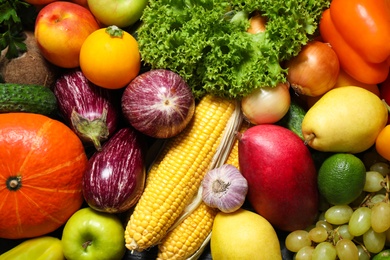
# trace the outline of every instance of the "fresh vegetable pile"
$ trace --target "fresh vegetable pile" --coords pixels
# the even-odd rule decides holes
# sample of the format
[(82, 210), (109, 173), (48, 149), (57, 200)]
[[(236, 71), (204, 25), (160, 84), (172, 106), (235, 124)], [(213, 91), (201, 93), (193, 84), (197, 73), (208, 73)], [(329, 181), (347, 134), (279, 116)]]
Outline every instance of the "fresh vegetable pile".
[[(269, 86), (274, 87), (278, 83), (286, 81), (286, 70), (279, 64), (298, 54), (302, 46), (315, 36), (316, 30), (322, 10), (328, 6), (330, 1), (326, 0), (314, 1), (300, 1), (290, 0), (262, 1), (252, 0), (242, 1), (208, 0), (198, 1), (194, 0), (188, 1), (152, 0), (143, 12), (141, 28), (137, 31), (142, 58), (146, 64), (154, 68), (165, 68), (178, 73), (187, 81), (196, 96), (200, 96), (207, 93), (228, 97), (242, 97), (259, 88)], [(264, 32), (252, 34), (247, 32), (250, 25), (250, 18), (256, 10), (266, 19), (266, 28)]]
[[(301, 259), (386, 259), (390, 249), (390, 109), (390, 6), (388, 0), (352, 0), (288, 1), (166, 0), (111, 1), (103, 0), (3, 0), (0, 4), (0, 47), (0, 181), (0, 259), (65, 259), (69, 260), (180, 259)], [(363, 31), (371, 36), (360, 40)]]

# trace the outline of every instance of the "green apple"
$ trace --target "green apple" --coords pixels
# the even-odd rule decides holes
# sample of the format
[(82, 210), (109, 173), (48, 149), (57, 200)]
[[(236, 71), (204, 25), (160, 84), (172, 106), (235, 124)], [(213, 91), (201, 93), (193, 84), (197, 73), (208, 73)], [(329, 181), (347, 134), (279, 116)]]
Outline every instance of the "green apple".
[(122, 259), (126, 251), (124, 236), (124, 228), (118, 216), (113, 214), (96, 211), (89, 207), (85, 207), (75, 212), (66, 223), (64, 227), (61, 242), (62, 240), (63, 251), (64, 255), (67, 260), (101, 260), (105, 259), (110, 260), (118, 260)]
[(138, 21), (142, 15), (143, 11), (148, 4), (148, 0), (114, 0), (87, 0), (89, 9), (96, 18), (98, 20), (105, 26), (115, 25), (121, 28), (127, 27), (132, 25)]

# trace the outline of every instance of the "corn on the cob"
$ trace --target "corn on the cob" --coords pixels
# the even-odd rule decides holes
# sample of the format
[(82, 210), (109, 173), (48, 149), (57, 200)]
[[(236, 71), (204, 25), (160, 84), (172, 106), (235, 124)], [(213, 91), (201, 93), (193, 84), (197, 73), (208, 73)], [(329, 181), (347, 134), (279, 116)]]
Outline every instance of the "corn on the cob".
[(183, 132), (169, 140), (148, 173), (144, 191), (131, 215), (125, 231), (126, 247), (130, 250), (142, 251), (155, 245), (164, 237), (171, 226), (181, 214), (184, 209), (191, 201), (197, 192), (204, 175), (207, 171), (222, 138), (223, 132), (237, 105), (236, 101), (224, 99), (206, 94), (197, 105), (193, 119)]
[(218, 210), (208, 206), (202, 202), (197, 208), (174, 229), (169, 233), (167, 235), (158, 247), (158, 252), (157, 259), (160, 260), (166, 259), (167, 260), (172, 260), (185, 259), (195, 253), (211, 231), (214, 218), (218, 211)]
[[(202, 245), (206, 240), (211, 232), (213, 222), (218, 210), (211, 208), (201, 201), (201, 204), (185, 219), (180, 224), (167, 234), (158, 246), (158, 251), (157, 260), (183, 260), (192, 256)], [(239, 169), (238, 152), (238, 139), (235, 139), (225, 163), (233, 165)], [(240, 133), (244, 131), (250, 126), (244, 122), (240, 129)]]

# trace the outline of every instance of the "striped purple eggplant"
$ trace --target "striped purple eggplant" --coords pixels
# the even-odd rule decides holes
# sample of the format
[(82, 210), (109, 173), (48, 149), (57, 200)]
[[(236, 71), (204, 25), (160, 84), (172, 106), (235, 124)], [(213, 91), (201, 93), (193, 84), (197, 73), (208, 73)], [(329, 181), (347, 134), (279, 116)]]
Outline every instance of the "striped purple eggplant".
[(82, 187), (85, 200), (91, 208), (100, 211), (112, 213), (118, 213), (126, 211), (132, 207), (137, 202), (143, 191), (145, 180), (145, 151), (144, 136), (131, 127), (125, 127), (117, 131), (108, 141), (103, 144), (101, 151), (96, 151), (89, 160), (88, 166), (83, 178)]
[(107, 139), (117, 130), (120, 112), (120, 102), (116, 101), (114, 93), (110, 90), (99, 87), (88, 81), (80, 69), (73, 69), (62, 74), (56, 81), (53, 91), (57, 98), (60, 113), (66, 122), (80, 138), (83, 141), (88, 144), (93, 144), (97, 150), (101, 150), (101, 143)]

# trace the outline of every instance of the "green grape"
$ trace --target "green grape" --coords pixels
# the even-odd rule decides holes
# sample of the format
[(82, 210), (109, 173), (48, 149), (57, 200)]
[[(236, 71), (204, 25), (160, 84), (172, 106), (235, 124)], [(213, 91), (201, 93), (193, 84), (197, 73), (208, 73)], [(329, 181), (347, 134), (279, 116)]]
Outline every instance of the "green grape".
[(342, 239), (346, 239), (353, 240), (354, 238), (355, 237), (351, 234), (350, 234), (349, 230), (349, 226), (348, 224), (344, 224), (344, 225), (339, 226), (337, 229), (338, 236)]
[(332, 224), (329, 223), (325, 220), (320, 220), (316, 222), (316, 227), (323, 227), (328, 231), (334, 230), (332, 229), (334, 228)]
[(382, 162), (377, 162), (370, 166), (370, 170), (372, 171), (376, 171), (380, 173), (384, 176), (387, 176), (385, 175), (390, 174), (390, 165), (388, 163)]
[(302, 248), (295, 254), (294, 260), (311, 260), (312, 258), (312, 254), (314, 250), (314, 247), (312, 246), (306, 246)]
[(335, 260), (337, 256), (337, 254), (335, 246), (329, 242), (320, 242), (315, 248), (312, 254), (312, 260)]
[(375, 232), (371, 227), (368, 231), (363, 234), (363, 242), (365, 247), (369, 252), (374, 253), (378, 253), (384, 248), (386, 239), (386, 235), (385, 232), (379, 233)]
[[(385, 198), (385, 194), (380, 193), (382, 192), (379, 192), (375, 193), (371, 193), (371, 194), (368, 199), (364, 202), (364, 206), (371, 208), (377, 203), (384, 201), (386, 197)], [(384, 188), (383, 190), (385, 190)]]
[(386, 234), (386, 246), (390, 247), (390, 229), (389, 229), (385, 232)]
[(371, 225), (371, 209), (367, 207), (360, 207), (355, 210), (352, 215), (350, 219), (348, 224), (349, 226), (349, 232), (354, 236), (360, 236), (362, 235), (370, 229)]
[(309, 232), (309, 237), (313, 242), (318, 243), (325, 241), (328, 237), (328, 233), (327, 229), (321, 226), (320, 226), (312, 228)]
[(315, 224), (310, 224), (312, 225), (307, 226), (304, 230), (308, 232), (313, 228), (315, 227)]
[(358, 249), (357, 247), (351, 240), (347, 239), (342, 239), (337, 242), (336, 247), (337, 256), (338, 256), (340, 260), (358, 260), (359, 258)]
[(377, 203), (384, 201), (386, 197), (385, 194), (375, 194), (371, 199), (372, 206)]
[(302, 248), (306, 246), (310, 246), (312, 242), (311, 241), (309, 238), (309, 233), (305, 230), (295, 230), (288, 234), (285, 240), (285, 245), (288, 250), (292, 252), (297, 252)]
[(359, 260), (370, 260), (370, 256), (368, 252), (360, 245), (357, 245)]
[(390, 228), (390, 204), (383, 201), (382, 202), (376, 203), (371, 209), (372, 213), (371, 214), (371, 226), (374, 231), (378, 233), (380, 233), (384, 232)]
[(383, 187), (380, 183), (384, 180), (384, 176), (380, 173), (375, 171), (367, 171), (366, 174), (366, 180), (364, 186), (363, 191), (370, 192), (377, 192), (384, 188)]
[(348, 205), (337, 205), (330, 207), (325, 213), (325, 217), (326, 221), (332, 224), (337, 225), (341, 225), (347, 223), (353, 213), (353, 209)]
[(324, 212), (320, 212), (322, 213), (318, 216), (317, 221), (321, 220), (325, 220), (325, 211), (322, 211)]

